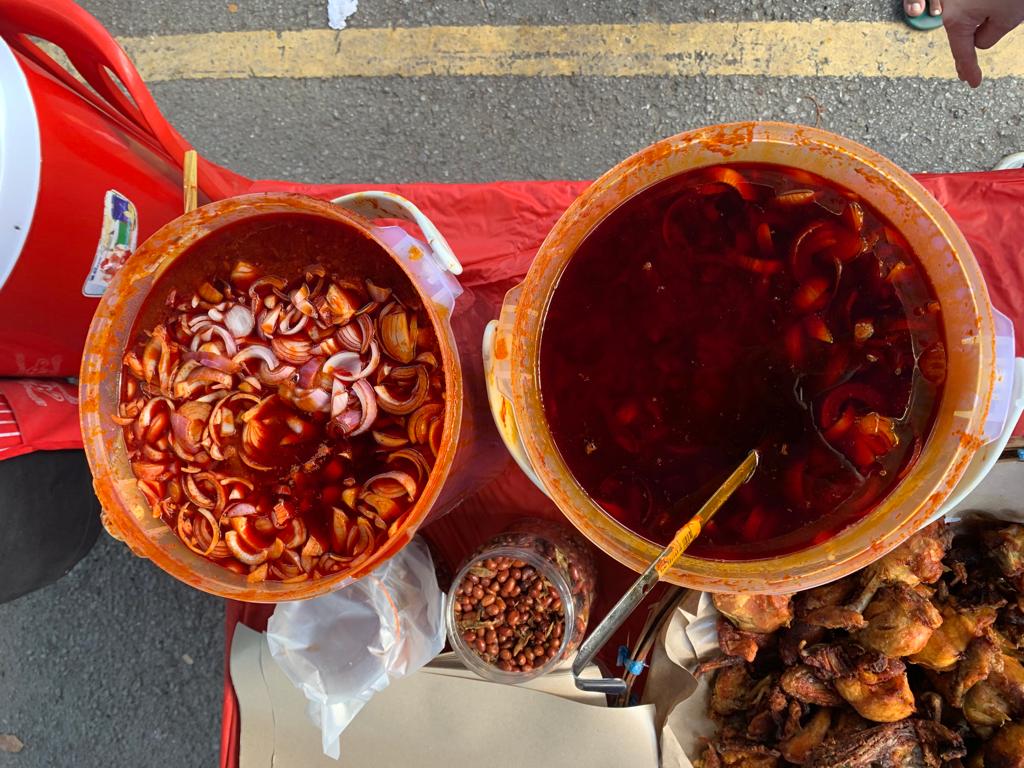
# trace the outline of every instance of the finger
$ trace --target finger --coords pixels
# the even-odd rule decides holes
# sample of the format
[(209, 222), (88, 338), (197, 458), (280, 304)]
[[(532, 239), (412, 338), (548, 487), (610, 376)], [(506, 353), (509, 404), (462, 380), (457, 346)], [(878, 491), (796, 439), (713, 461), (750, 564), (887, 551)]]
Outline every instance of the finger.
[(929, 13), (933, 16), (939, 16), (942, 12), (942, 4), (941, 0), (930, 0), (929, 7)]
[(965, 23), (946, 17), (944, 22), (950, 48), (955, 62), (959, 78), (973, 87), (980, 85), (982, 74), (978, 62), (974, 38), (976, 27), (969, 22)]
[(975, 47), (979, 49), (988, 49), (992, 47), (1009, 32), (1013, 29), (1013, 26), (1004, 22), (998, 22), (990, 18), (980, 26), (975, 34), (974, 43)]
[(920, 0), (904, 0), (904, 9), (906, 14), (911, 17), (916, 17), (921, 15), (924, 11), (924, 3)]

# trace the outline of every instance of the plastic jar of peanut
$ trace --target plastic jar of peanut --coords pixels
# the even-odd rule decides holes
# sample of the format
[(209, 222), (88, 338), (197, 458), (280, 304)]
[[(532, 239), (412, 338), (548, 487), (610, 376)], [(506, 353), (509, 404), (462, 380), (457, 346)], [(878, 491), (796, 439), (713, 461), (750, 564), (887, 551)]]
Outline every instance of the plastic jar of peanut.
[(532, 519), (519, 521), (475, 550), (455, 576), (446, 609), (447, 631), (450, 645), (466, 666), (484, 678), (503, 683), (521, 683), (543, 675), (574, 654), (585, 634), (596, 586), (595, 567), (589, 544), (566, 524)]

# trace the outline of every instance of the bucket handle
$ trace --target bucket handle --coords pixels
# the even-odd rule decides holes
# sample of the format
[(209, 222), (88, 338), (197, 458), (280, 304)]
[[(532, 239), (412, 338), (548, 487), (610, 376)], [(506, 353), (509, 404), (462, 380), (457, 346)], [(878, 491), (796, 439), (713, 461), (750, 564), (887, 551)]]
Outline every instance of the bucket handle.
[(491, 414), (500, 436), (510, 454), (527, 477), (543, 492), (548, 494), (533, 468), (522, 439), (512, 404), (511, 368), (512, 332), (516, 310), (522, 289), (521, 283), (508, 291), (503, 301), (499, 319), (490, 321), (485, 329), (482, 344), (482, 353), (486, 387)]
[(437, 228), (415, 204), (400, 195), (383, 191), (364, 191), (335, 198), (332, 202), (373, 222), (381, 220), (398, 220), (413, 223), (418, 227), (426, 240), (425, 244), (414, 238), (400, 227), (375, 227), (375, 234), (401, 258), (406, 267), (415, 277), (419, 287), (436, 303), (446, 308), (450, 316), (456, 300), (464, 291), (455, 276), (462, 273), (462, 266), (447, 241)]
[[(988, 443), (1000, 437), (1007, 426), (1007, 422), (1013, 408), (1014, 378), (1020, 375), (1015, 359), (1015, 331), (1012, 321), (1004, 314), (992, 308), (995, 333), (995, 357), (996, 377), (992, 392), (989, 409), (983, 428), (983, 440)], [(1008, 426), (1012, 430), (1014, 423)]]
[(503, 389), (498, 383), (503, 375), (507, 378), (509, 365), (506, 357), (500, 358), (495, 355), (496, 338), (500, 337), (501, 329), (499, 320), (491, 320), (485, 328), (482, 345), (485, 382), (491, 414), (500, 436), (507, 449), (519, 467), (535, 486), (546, 494), (546, 490), (533, 469), (522, 440), (510, 399), (504, 394)]
[[(186, 151), (193, 148), (164, 117), (137, 70), (126, 53), (99, 21), (71, 0), (0, 0), (0, 34), (11, 47), (108, 116), (137, 133), (156, 149), (167, 155), (174, 164), (181, 166)], [(210, 199), (221, 199), (238, 194), (249, 186), (249, 180), (200, 157), (199, 185)], [(29, 37), (37, 37), (60, 48), (88, 86), (84, 85), (33, 41)]]
[(398, 219), (416, 224), (425, 237), (439, 268), (454, 275), (461, 275), (463, 268), (447, 241), (429, 218), (411, 201), (394, 193), (383, 191), (363, 191), (336, 198), (331, 201), (372, 221), (383, 219)]

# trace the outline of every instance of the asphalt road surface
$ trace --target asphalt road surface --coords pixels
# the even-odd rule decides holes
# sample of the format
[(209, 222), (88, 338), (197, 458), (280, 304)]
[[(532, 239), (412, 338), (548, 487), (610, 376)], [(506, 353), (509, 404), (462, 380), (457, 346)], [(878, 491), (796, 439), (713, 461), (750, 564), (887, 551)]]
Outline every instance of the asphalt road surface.
[[(775, 119), (820, 125), (872, 146), (911, 171), (980, 170), (1024, 146), (1024, 82), (1013, 66), (974, 92), (951, 77), (945, 59), (906, 60), (923, 38), (903, 39), (894, 2), (765, 0), (708, 3), (661, 0), (521, 0), (509, 4), (492, 0), (364, 0), (337, 41), (341, 57), (348, 32), (415, 26), (416, 34), (431, 35), (431, 28), (469, 27), (468, 40), (485, 64), (458, 76), (449, 71), (460, 62), (439, 62), (436, 76), (414, 72), (400, 51), (381, 50), (377, 63), (387, 75), (358, 77), (360, 62), (348, 63), (355, 73), (334, 77), (337, 61), (307, 59), (302, 45), (327, 29), (326, 0), (87, 0), (84, 4), (132, 51), (159, 49), (142, 69), (168, 118), (208, 157), (253, 177), (313, 181), (479, 181), (520, 178), (591, 178), (653, 140), (699, 125), (745, 118)], [(0, 752), (0, 766), (211, 766), (218, 752), (223, 665), (223, 606), (219, 600), (188, 589), (103, 535), (90, 556), (58, 584), (0, 607), (0, 734), (15, 734), (25, 746), (18, 754)], [(693, 47), (681, 65), (665, 50), (660, 58), (684, 74), (651, 74), (653, 64), (623, 59), (622, 73), (587, 74), (594, 61), (560, 74), (554, 52), (539, 52), (536, 76), (513, 74), (522, 62), (494, 47), (491, 28), (545, 26), (573, 37), (570, 25), (628, 25), (656, 47), (668, 35), (687, 30)], [(244, 62), (247, 44), (264, 31), (299, 33), (279, 40), (292, 56), (275, 76), (240, 73), (209, 76), (204, 62), (236, 49)], [(718, 51), (732, 28), (720, 22), (736, 22), (750, 38), (738, 61), (757, 49), (787, 74), (720, 74), (736, 63)], [(859, 51), (839, 50), (851, 39), (849, 30), (867, 30)], [(837, 40), (827, 37), (833, 22), (848, 22)], [(1020, 34), (1006, 44), (1024, 57)]]

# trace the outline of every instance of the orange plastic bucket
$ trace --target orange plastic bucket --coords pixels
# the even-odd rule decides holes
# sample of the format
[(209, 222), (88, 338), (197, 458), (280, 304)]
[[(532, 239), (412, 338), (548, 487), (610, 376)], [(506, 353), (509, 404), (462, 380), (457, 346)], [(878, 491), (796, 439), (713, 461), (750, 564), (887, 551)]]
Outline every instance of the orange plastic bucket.
[[(683, 557), (667, 577), (676, 584), (711, 591), (793, 592), (831, 581), (857, 570), (898, 545), (935, 516), (960, 479), (978, 448), (998, 435), (1005, 420), (1013, 374), (1012, 327), (996, 332), (996, 319), (982, 275), (968, 245), (948, 214), (911, 176), (871, 150), (825, 131), (777, 123), (739, 123), (687, 132), (656, 143), (622, 162), (590, 186), (561, 217), (545, 240), (524, 282), (508, 293), (499, 320), (485, 339), (494, 416), (512, 453), (531, 477), (587, 537), (610, 555), (637, 571), (645, 569), (661, 548), (617, 523), (588, 496), (562, 459), (545, 419), (539, 376), (539, 353), (546, 312), (562, 273), (585, 237), (613, 210), (644, 189), (676, 174), (725, 162), (770, 163), (808, 170), (859, 194), (898, 228), (911, 244), (941, 301), (948, 349), (948, 372), (939, 412), (917, 463), (895, 490), (860, 521), (818, 546), (771, 559), (731, 561)], [(997, 341), (1002, 352), (997, 366)]]
[[(101, 301), (89, 331), (81, 373), (81, 421), (84, 443), (107, 531), (181, 581), (206, 592), (243, 601), (270, 602), (308, 598), (338, 588), (367, 573), (398, 552), (426, 520), (447, 510), (500, 467), (503, 454), (487, 413), (479, 357), (462, 362), (456, 340), (475, 329), (471, 351), (479, 354), (478, 340), (483, 321), (471, 316), (473, 302), (465, 302), (470, 312), (458, 312), (455, 299), (463, 292), (454, 275), (462, 270), (443, 237), (413, 204), (391, 193), (371, 192), (340, 198), (336, 204), (296, 194), (255, 194), (219, 201), (193, 211), (164, 226), (139, 247), (116, 276)], [(426, 486), (399, 530), (360, 566), (314, 580), (288, 584), (275, 581), (255, 583), (192, 552), (161, 519), (153, 517), (129, 463), (121, 428), (110, 419), (118, 404), (122, 358), (131, 339), (134, 322), (155, 281), (172, 264), (181, 259), (204, 259), (232, 239), (258, 236), (272, 227), (311, 217), (329, 226), (332, 240), (355, 260), (380, 259), (397, 263), (421, 297), (438, 339), (446, 384), (446, 404), (442, 444)], [(398, 227), (376, 227), (370, 219), (407, 219), (418, 224), (428, 244), (415, 240)], [(471, 463), (474, 473), (462, 471)]]

